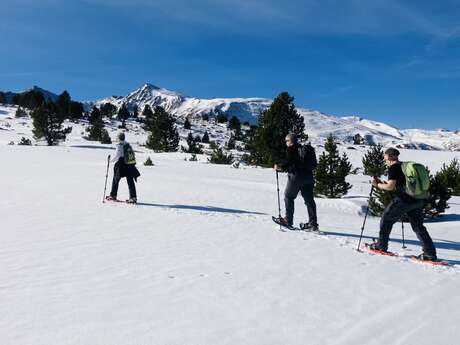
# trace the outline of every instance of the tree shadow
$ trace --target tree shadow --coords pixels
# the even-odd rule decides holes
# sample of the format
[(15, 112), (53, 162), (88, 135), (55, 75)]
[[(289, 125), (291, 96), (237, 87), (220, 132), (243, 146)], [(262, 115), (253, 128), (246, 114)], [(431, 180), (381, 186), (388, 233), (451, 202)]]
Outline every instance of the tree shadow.
[(91, 149), (97, 149), (110, 150), (114, 150), (114, 148), (113, 147), (109, 147), (100, 145), (71, 145), (70, 148), (74, 148)]
[(460, 214), (444, 214), (436, 218), (428, 219), (423, 222), (427, 223), (432, 223), (445, 222), (449, 222), (460, 221)]
[[(436, 248), (439, 249), (445, 249), (449, 250), (460, 251), (460, 243), (452, 241), (444, 240), (436, 240), (438, 241), (433, 241)], [(359, 238), (360, 236), (356, 234), (342, 233), (337, 232), (323, 231), (325, 235), (330, 235), (340, 237), (346, 237)], [(447, 262), (451, 265), (460, 265), (460, 260), (442, 259), (442, 260)], [(409, 240), (405, 239), (405, 244), (420, 245), (420, 242), (417, 240)], [(402, 239), (390, 239), (390, 242), (395, 242), (401, 244), (403, 243)], [(364, 239), (374, 240), (376, 237), (366, 236), (361, 237)]]
[(164, 208), (174, 209), (189, 210), (204, 212), (219, 213), (241, 214), (264, 215), (268, 215), (265, 213), (234, 209), (216, 207), (212, 206), (187, 205), (168, 205), (162, 204), (146, 203), (138, 202), (137, 205), (142, 206)]
[[(82, 144), (80, 145), (71, 145), (68, 147), (73, 148), (92, 149), (113, 150), (111, 151), (115, 150), (115, 148), (110, 146), (97, 145), (86, 145)], [(135, 153), (145, 153), (142, 151), (134, 150)]]

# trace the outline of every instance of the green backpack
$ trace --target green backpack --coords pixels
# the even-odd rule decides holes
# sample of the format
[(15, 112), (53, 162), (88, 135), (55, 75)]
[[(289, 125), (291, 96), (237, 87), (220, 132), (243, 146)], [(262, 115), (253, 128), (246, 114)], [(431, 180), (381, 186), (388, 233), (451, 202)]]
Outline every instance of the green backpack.
[(129, 143), (125, 143), (123, 148), (124, 150), (124, 158), (125, 164), (129, 165), (133, 165), (136, 164), (135, 154), (133, 149)]
[(429, 195), (430, 182), (430, 178), (429, 173), (425, 166), (421, 164), (413, 162), (402, 162), (401, 167), (406, 179), (406, 183), (405, 192), (409, 195), (416, 199), (428, 199)]

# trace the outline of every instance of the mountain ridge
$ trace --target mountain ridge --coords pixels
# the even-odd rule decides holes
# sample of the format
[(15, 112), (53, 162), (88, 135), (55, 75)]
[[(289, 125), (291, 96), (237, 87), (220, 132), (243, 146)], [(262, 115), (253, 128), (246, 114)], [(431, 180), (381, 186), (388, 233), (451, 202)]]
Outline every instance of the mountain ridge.
[[(442, 129), (401, 129), (386, 123), (371, 120), (358, 116), (338, 116), (326, 114), (317, 110), (297, 107), (298, 112), (304, 117), (306, 129), (311, 141), (321, 145), (325, 138), (330, 134), (334, 135), (341, 143), (353, 143), (353, 137), (358, 134), (366, 144), (381, 144), (385, 146), (393, 146), (405, 148), (460, 151), (460, 130), (454, 131)], [(88, 112), (93, 106), (100, 106), (108, 102), (119, 108), (124, 104), (131, 110), (137, 105), (140, 114), (146, 104), (152, 107), (161, 106), (178, 118), (183, 120), (187, 117), (191, 119), (199, 120), (206, 116), (211, 118), (220, 115), (224, 115), (228, 117), (236, 116), (244, 123), (257, 124), (258, 117), (261, 112), (268, 109), (273, 100), (259, 97), (245, 98), (214, 98), (206, 99), (187, 96), (181, 93), (149, 83), (145, 83), (125, 96), (112, 96), (93, 101), (82, 102)], [(31, 90), (38, 90), (48, 97), (58, 97), (53, 93), (35, 86)]]

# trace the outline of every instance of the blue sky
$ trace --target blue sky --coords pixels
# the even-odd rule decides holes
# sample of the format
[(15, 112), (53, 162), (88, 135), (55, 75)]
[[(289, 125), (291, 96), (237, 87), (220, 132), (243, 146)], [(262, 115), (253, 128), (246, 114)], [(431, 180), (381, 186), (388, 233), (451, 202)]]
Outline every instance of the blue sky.
[(24, 0), (20, 1), (2, 0), (0, 4), (0, 89), (17, 91), (36, 85), (57, 93), (67, 89), (75, 100), (91, 100), (111, 95), (123, 95), (147, 82), (197, 97), (273, 97), (285, 89), (293, 95), (297, 105), (336, 115), (357, 115), (403, 127), (459, 129), (460, 122), (460, 5), (458, 0), (421, 1), (373, 0), (328, 0), (280, 1), (236, 0), (232, 1), (210, 0), (182, 1), (112, 0)]

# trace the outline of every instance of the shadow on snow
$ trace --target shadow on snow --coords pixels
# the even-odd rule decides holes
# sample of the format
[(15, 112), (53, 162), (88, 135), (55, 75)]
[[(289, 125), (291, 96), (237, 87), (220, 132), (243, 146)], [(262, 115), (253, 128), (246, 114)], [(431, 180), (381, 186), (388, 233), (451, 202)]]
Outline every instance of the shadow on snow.
[(174, 209), (191, 210), (203, 212), (225, 213), (238, 214), (243, 214), (264, 215), (268, 215), (264, 213), (243, 210), (224, 208), (216, 207), (212, 206), (178, 205), (167, 205), (150, 203), (146, 203), (138, 202), (137, 205), (140, 206), (156, 207)]
[(460, 214), (444, 214), (438, 217), (439, 218), (428, 219), (423, 222), (428, 223), (447, 222), (460, 221)]
[[(452, 241), (446, 240), (437, 240), (433, 239), (433, 243), (437, 249), (443, 249), (456, 251), (460, 251), (460, 243)], [(355, 238), (359, 239), (360, 236), (357, 234), (344, 233), (327, 231), (323, 231), (326, 235), (330, 235), (340, 237), (348, 237)], [(420, 246), (420, 242), (417, 240), (413, 240), (405, 239), (405, 244), (412, 245), (416, 245)], [(390, 242), (398, 243), (402, 245), (403, 242), (402, 239), (398, 239), (390, 238)], [(442, 259), (448, 262), (453, 265), (459, 265), (460, 261), (454, 260), (448, 260)], [(364, 234), (363, 239), (364, 241), (365, 239), (372, 240), (376, 238), (373, 236), (365, 236)]]
[(115, 150), (113, 149), (115, 148), (106, 146), (98, 145), (71, 145), (70, 148), (75, 148), (92, 149), (100, 149), (111, 150)]

